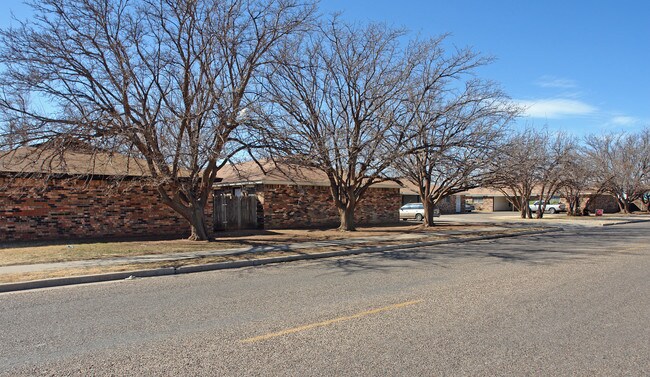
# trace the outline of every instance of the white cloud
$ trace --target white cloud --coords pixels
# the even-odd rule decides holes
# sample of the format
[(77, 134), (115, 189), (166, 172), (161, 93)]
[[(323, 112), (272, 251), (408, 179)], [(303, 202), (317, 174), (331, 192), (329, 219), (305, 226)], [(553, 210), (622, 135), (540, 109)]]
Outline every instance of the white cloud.
[(539, 78), (536, 82), (538, 86), (546, 88), (571, 89), (576, 88), (577, 84), (575, 80), (560, 78), (554, 76), (550, 76), (546, 75)]
[(615, 116), (611, 118), (611, 123), (622, 126), (633, 125), (639, 122), (639, 119), (634, 117), (629, 116), (619, 115), (620, 116)]
[(555, 119), (573, 116), (582, 116), (592, 114), (598, 110), (594, 107), (584, 102), (578, 100), (562, 98), (556, 99), (521, 100), (515, 101), (524, 108), (524, 114), (531, 117)]

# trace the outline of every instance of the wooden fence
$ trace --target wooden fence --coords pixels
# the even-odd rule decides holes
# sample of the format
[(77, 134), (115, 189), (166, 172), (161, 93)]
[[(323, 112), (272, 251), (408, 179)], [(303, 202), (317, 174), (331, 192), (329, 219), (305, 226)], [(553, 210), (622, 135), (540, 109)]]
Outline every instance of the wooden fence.
[(254, 229), (258, 227), (257, 214), (258, 201), (255, 195), (236, 196), (228, 195), (216, 195), (214, 205), (214, 230), (221, 230)]

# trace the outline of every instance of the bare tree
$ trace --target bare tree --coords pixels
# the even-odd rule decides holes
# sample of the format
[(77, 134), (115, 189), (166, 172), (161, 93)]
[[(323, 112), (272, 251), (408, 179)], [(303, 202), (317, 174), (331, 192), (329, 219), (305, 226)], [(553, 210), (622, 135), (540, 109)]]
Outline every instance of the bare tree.
[[(255, 80), (281, 41), (305, 27), (315, 11), (313, 3), (294, 0), (43, 0), (31, 2), (35, 20), (0, 32), (0, 64), (5, 65), (0, 80), (2, 91), (0, 106), (7, 120), (29, 125), (23, 143), (51, 143), (65, 147), (65, 140), (78, 140), (90, 145), (144, 159), (150, 174), (148, 183), (156, 186), (162, 201), (183, 216), (191, 225), (192, 239), (209, 239), (204, 210), (218, 170), (234, 154), (249, 147), (241, 126), (242, 111), (256, 104), (259, 88)], [(28, 106), (24, 104), (45, 102), (47, 106)], [(10, 127), (0, 131), (6, 135), (13, 132)]]
[(560, 133), (553, 135), (546, 129), (527, 128), (510, 136), (508, 143), (501, 150), (492, 161), (493, 166), (492, 170), (491, 185), (500, 190), (520, 213), (522, 218), (532, 218), (529, 202), (534, 191), (538, 190), (539, 199), (545, 202), (537, 210), (537, 217), (542, 218), (546, 205), (557, 192), (561, 183), (560, 166), (566, 159), (569, 144), (566, 140), (566, 135)]
[(518, 110), (508, 102), (507, 96), (492, 83), (479, 80), (471, 77), (463, 83), (463, 77), (472, 75), (475, 69), (490, 62), (489, 58), (483, 58), (469, 49), (457, 50), (448, 56), (442, 46), (444, 37), (425, 42), (421, 47), (425, 52), (425, 56), (417, 67), (408, 88), (404, 110), (400, 115), (400, 122), (405, 124), (409, 137), (400, 147), (402, 154), (395, 162), (395, 166), (402, 177), (416, 186), (421, 200), (424, 205), (424, 226), (433, 226), (434, 206), (446, 197), (481, 185), (487, 176), (487, 162), (502, 140), (502, 131), (506, 124), (516, 116)]
[[(561, 184), (558, 191), (567, 201), (568, 206), (567, 213), (568, 216), (580, 216), (584, 214), (582, 208), (584, 195), (589, 193), (590, 197), (596, 194), (600, 190), (595, 189), (593, 178), (593, 172), (588, 160), (579, 148), (575, 148), (567, 153), (567, 158), (559, 171)], [(589, 199), (584, 203), (585, 207), (589, 204)]]
[(490, 180), (492, 186), (496, 188), (503, 193), (507, 200), (512, 203), (513, 207), (520, 211), (522, 218), (532, 218), (531, 212), (528, 203), (535, 184), (535, 175), (534, 170), (538, 163), (537, 155), (532, 150), (536, 147), (535, 138), (530, 129), (523, 132), (510, 135), (506, 144), (502, 146), (500, 152), (491, 160), (492, 166), (491, 170), (493, 174)]
[(559, 191), (562, 186), (565, 177), (563, 173), (572, 156), (572, 153), (577, 147), (575, 140), (565, 133), (561, 132), (551, 135), (547, 129), (537, 135), (539, 136), (537, 152), (540, 164), (536, 170), (536, 187), (540, 202), (536, 212), (536, 218), (542, 218), (546, 211), (546, 207)]
[(637, 133), (625, 133), (601, 135), (591, 135), (586, 138), (586, 154), (593, 164), (599, 184), (603, 186), (603, 190), (616, 198), (620, 210), (625, 213), (629, 213), (631, 205), (635, 200), (642, 199), (650, 189), (649, 183), (650, 171), (650, 134), (647, 130)]
[(395, 124), (395, 111), (399, 107), (402, 94), (414, 65), (411, 58), (399, 44), (404, 32), (379, 24), (372, 24), (362, 27), (347, 24), (334, 17), (322, 25), (319, 32), (286, 46), (275, 67), (275, 76), (267, 81), (269, 97), (267, 103), (271, 116), (266, 118), (267, 131), (275, 135), (273, 152), (276, 157), (291, 163), (323, 171), (328, 177), (332, 199), (340, 214), (340, 229), (346, 231), (355, 230), (354, 215), (355, 209), (370, 186), (391, 178), (387, 172), (405, 135)]

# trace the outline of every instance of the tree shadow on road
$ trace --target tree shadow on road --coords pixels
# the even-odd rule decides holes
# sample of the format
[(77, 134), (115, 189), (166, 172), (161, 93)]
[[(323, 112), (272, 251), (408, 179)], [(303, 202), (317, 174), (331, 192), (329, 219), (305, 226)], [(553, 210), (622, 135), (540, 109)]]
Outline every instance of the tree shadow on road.
[(323, 260), (319, 264), (331, 267), (330, 273), (338, 273), (349, 274), (373, 271), (389, 272), (395, 269), (407, 268), (414, 269), (449, 268), (451, 264), (465, 261), (483, 261), (487, 263), (512, 263), (532, 265), (550, 265), (579, 260), (585, 263), (596, 263), (597, 258), (604, 258), (614, 255), (639, 255), (647, 244), (647, 230), (642, 232), (633, 232), (622, 237), (620, 230), (612, 229), (593, 228), (574, 231), (565, 231), (531, 236), (506, 238), (405, 249), (388, 252), (338, 258), (334, 260)]

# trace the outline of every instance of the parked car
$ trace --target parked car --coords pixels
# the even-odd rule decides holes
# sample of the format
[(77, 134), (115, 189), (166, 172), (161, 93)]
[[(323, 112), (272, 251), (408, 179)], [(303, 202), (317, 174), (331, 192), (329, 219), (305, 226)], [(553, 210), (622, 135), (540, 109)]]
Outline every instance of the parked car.
[[(547, 213), (552, 214), (566, 211), (566, 205), (562, 203), (554, 203), (556, 204), (547, 203), (544, 212)], [(536, 212), (540, 207), (544, 206), (544, 202), (542, 201), (536, 201), (532, 204), (529, 204), (529, 209), (530, 207), (531, 212)]]
[(472, 204), (465, 203), (465, 212), (471, 212), (475, 210), (475, 206)]
[[(400, 208), (399, 213), (400, 219), (405, 220), (409, 220), (413, 219), (417, 221), (422, 221), (424, 218), (424, 208), (423, 203), (412, 203), (404, 205)], [(434, 208), (434, 217), (440, 217), (440, 212), (438, 208)]]

